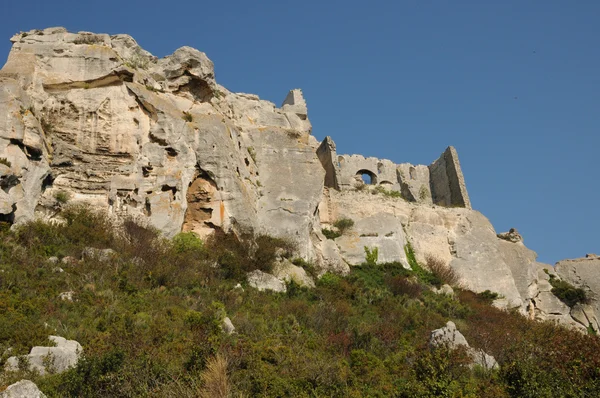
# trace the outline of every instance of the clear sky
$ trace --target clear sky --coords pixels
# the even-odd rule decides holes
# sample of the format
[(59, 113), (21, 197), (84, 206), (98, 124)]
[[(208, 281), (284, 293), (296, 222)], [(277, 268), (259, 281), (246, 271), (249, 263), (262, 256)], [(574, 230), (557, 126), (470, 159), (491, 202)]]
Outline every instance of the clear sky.
[(187, 44), (205, 52), (215, 63), (217, 81), (232, 91), (253, 93), (280, 105), (290, 88), (303, 88), (315, 137), (333, 136), (340, 154), (354, 153), (416, 164), (431, 164), (449, 144), (457, 148), (473, 206), (487, 216), (499, 233), (515, 226), (523, 235), (527, 246), (539, 253), (539, 260), (552, 264), (561, 259), (579, 257), (591, 252), (600, 253), (600, 0), (559, 1), (511, 0), (433, 1), (313, 1), (136, 1), (30, 0), (26, 2), (1, 1), (0, 64), (5, 60), (11, 45), (9, 38), (16, 32), (61, 25), (72, 31), (130, 34), (146, 49), (160, 58)]

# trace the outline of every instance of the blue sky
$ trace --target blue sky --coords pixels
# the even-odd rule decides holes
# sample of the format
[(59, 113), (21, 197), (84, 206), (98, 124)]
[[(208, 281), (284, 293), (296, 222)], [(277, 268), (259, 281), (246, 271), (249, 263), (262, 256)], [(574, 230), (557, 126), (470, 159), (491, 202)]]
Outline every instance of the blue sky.
[(498, 233), (515, 226), (524, 236), (526, 245), (538, 253), (540, 261), (549, 263), (600, 251), (600, 185), (599, 181), (600, 121), (600, 2), (596, 1), (342, 1), (192, 1), (166, 2), (106, 0), (102, 2), (30, 0), (26, 3), (4, 1), (0, 7), (4, 17), (0, 29), (0, 62), (4, 62), (11, 45), (8, 39), (16, 32), (63, 25), (69, 30), (130, 34), (146, 49), (160, 58), (187, 44), (205, 52), (215, 63), (217, 81), (233, 91), (254, 93), (279, 105), (290, 88), (303, 88), (315, 137), (333, 136), (340, 153), (355, 153), (417, 164), (431, 164), (448, 145), (454, 145), (458, 151), (473, 207), (489, 217)]

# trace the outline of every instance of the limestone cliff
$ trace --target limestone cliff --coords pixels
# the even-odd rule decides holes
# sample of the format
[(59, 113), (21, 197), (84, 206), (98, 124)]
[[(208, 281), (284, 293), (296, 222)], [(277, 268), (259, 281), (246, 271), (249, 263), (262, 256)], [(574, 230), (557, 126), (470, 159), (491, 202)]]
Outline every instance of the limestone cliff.
[[(38, 217), (50, 219), (59, 217), (65, 202), (85, 203), (108, 212), (117, 219), (132, 217), (159, 228), (167, 237), (184, 230), (206, 236), (218, 228), (228, 231), (270, 235), (291, 239), (298, 244), (298, 256), (313, 262), (320, 271), (346, 272), (349, 266), (364, 261), (364, 247), (379, 248), (379, 262), (400, 261), (408, 266), (404, 248), (409, 241), (422, 262), (428, 254), (436, 256), (457, 272), (464, 286), (478, 292), (489, 290), (502, 294), (499, 306), (518, 308), (536, 318), (556, 318), (569, 324), (584, 324), (576, 318), (594, 319), (599, 309), (595, 305), (569, 310), (549, 292), (548, 277), (532, 252), (520, 240), (510, 241), (499, 238), (487, 218), (472, 209), (456, 150), (450, 146), (430, 165), (395, 164), (391, 161), (354, 155), (337, 155), (334, 141), (328, 136), (321, 144), (313, 137), (306, 104), (300, 90), (291, 90), (280, 107), (251, 94), (233, 93), (216, 83), (213, 63), (204, 53), (186, 46), (159, 60), (141, 48), (131, 36), (68, 32), (60, 27), (15, 34), (8, 60), (0, 74), (0, 220), (19, 223)], [(353, 229), (332, 241), (321, 232), (343, 217), (355, 220)]]

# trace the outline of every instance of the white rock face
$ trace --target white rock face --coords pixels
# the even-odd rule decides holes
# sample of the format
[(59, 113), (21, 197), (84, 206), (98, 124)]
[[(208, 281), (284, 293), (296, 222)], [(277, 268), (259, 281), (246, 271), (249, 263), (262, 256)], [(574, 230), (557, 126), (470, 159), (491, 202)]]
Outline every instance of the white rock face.
[(56, 198), (60, 192), (68, 195), (72, 203), (87, 203), (118, 218), (130, 216), (154, 226), (170, 237), (184, 229), (208, 236), (215, 228), (268, 234), (293, 240), (298, 244), (298, 255), (308, 259), (318, 259), (311, 234), (316, 229), (314, 213), (321, 199), (324, 171), (316, 154), (317, 141), (310, 135), (311, 127), (301, 90), (291, 90), (281, 108), (252, 95), (232, 93), (215, 82), (213, 64), (203, 52), (184, 46), (163, 59), (158, 59), (139, 47), (133, 38), (126, 35), (73, 34), (61, 27), (15, 35), (12, 39), (14, 45), (7, 62), (0, 72), (0, 158), (10, 159), (11, 167), (1, 166), (0, 219), (18, 223), (32, 219), (36, 215), (53, 218), (59, 205)]
[[(56, 373), (60, 373), (76, 365), (83, 350), (82, 346), (75, 340), (68, 340), (59, 336), (49, 336), (49, 340), (55, 343), (56, 347), (43, 347), (37, 346), (32, 348), (30, 353), (26, 356), (31, 370), (38, 371), (40, 375), (44, 375), (51, 370)], [(9, 371), (18, 370), (18, 358), (13, 356), (7, 359), (5, 369)], [(51, 369), (46, 368), (46, 364), (50, 364)]]
[(22, 380), (9, 386), (0, 394), (0, 398), (46, 398), (46, 395), (42, 393), (34, 383), (28, 380)]
[(574, 306), (570, 314), (573, 319), (586, 328), (590, 326), (598, 331), (598, 319), (600, 319), (600, 257), (593, 254), (589, 254), (584, 258), (559, 261), (556, 265), (554, 269), (557, 275), (563, 280), (576, 287), (584, 290), (589, 300), (589, 304), (579, 305)]

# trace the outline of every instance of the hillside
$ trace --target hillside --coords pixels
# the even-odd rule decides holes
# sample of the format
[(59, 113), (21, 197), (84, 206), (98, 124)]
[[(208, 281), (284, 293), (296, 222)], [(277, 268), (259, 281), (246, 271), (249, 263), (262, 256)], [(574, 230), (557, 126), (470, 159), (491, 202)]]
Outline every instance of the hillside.
[[(485, 216), (473, 209), (456, 149), (448, 146), (430, 165), (396, 164), (390, 160), (338, 154), (332, 137), (316, 141), (301, 89), (290, 90), (280, 107), (251, 94), (233, 93), (217, 83), (213, 63), (201, 52), (187, 46), (160, 60), (141, 48), (131, 36), (68, 32), (62, 27), (15, 34), (12, 49), (0, 75), (0, 216), (3, 227), (0, 287), (3, 314), (0, 339), (5, 385), (28, 376), (49, 396), (196, 396), (218, 379), (236, 396), (481, 396), (490, 391), (496, 396), (593, 396), (598, 387), (597, 347), (600, 257), (593, 255), (552, 265), (538, 263), (516, 230), (498, 234)], [(72, 347), (83, 347), (63, 367), (32, 358), (33, 352), (48, 352), (48, 336), (64, 337)], [(430, 349), (430, 334), (452, 320), (469, 345), (445, 346)], [(492, 355), (500, 367), (476, 364), (479, 356)]]
[[(47, 336), (56, 334), (80, 342), (84, 350), (77, 366), (63, 373), (40, 376), (27, 371), (5, 372), (0, 383), (6, 386), (22, 378), (32, 380), (50, 397), (113, 397), (144, 396), (168, 397), (227, 396), (452, 397), (456, 396), (533, 397), (591, 397), (599, 394), (600, 339), (544, 322), (531, 321), (517, 313), (491, 307), (492, 293), (476, 294), (459, 288), (449, 294), (436, 293), (434, 285), (453, 279), (448, 272), (429, 273), (411, 260), (415, 271), (407, 271), (400, 263), (364, 264), (354, 267), (347, 276), (325, 273), (312, 288), (304, 288), (290, 280), (284, 293), (261, 292), (245, 283), (237, 285), (244, 273), (258, 267), (268, 272), (281, 255), (288, 256), (290, 247), (280, 240), (262, 238), (254, 251), (232, 236), (217, 236), (204, 243), (189, 233), (180, 234), (170, 241), (129, 221), (119, 236), (112, 234), (108, 219), (84, 209), (68, 210), (66, 224), (58, 226), (35, 222), (2, 233), (0, 287), (0, 338), (1, 364), (11, 355), (25, 355), (33, 345), (48, 345)], [(473, 364), (464, 350), (429, 349), (430, 332), (445, 325), (448, 320), (454, 321), (471, 346), (494, 356), (501, 367), (492, 369)], [(290, 258), (311, 273), (315, 270), (302, 260)], [(223, 324), (226, 316), (235, 327), (234, 333)], [(89, 250), (89, 245), (114, 251)], [(215, 392), (224, 387), (230, 394)]]

